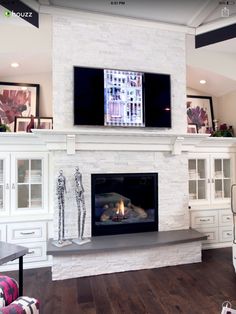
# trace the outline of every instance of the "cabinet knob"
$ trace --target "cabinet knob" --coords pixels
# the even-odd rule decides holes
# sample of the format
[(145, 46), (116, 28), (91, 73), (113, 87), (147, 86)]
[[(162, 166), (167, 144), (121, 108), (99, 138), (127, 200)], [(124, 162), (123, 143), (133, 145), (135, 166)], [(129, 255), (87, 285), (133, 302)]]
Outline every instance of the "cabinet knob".
[(12, 183), (12, 189), (15, 189), (15, 185), (16, 184)]
[(9, 184), (7, 182), (6, 187), (7, 191), (9, 188)]

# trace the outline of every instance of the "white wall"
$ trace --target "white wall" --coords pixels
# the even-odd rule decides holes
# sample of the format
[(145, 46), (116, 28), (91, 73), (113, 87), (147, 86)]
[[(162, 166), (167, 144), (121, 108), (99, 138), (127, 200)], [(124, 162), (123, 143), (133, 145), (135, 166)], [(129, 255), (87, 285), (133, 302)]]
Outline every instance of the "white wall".
[(219, 120), (219, 124), (226, 123), (233, 126), (235, 133), (236, 136), (236, 91), (223, 95), (222, 97), (219, 97), (218, 114)]
[(150, 22), (143, 23), (142, 21), (132, 20), (123, 18), (102, 16), (95, 14), (78, 13), (78, 15), (65, 16), (54, 16), (53, 21), (53, 105), (54, 125), (55, 129), (60, 129), (73, 127), (73, 66), (101, 67), (145, 71), (149, 72), (166, 73), (171, 75), (172, 113), (172, 129), (162, 132), (168, 132), (179, 133), (186, 132), (186, 119), (185, 96), (186, 85), (185, 76), (186, 71), (185, 56), (185, 34), (177, 31), (158, 29), (157, 24)]
[(28, 74), (22, 75), (8, 76), (0, 77), (0, 81), (9, 82), (21, 83), (25, 83), (40, 84), (39, 108), (39, 115), (42, 117), (52, 117), (52, 74), (53, 73), (50, 72), (46, 73)]

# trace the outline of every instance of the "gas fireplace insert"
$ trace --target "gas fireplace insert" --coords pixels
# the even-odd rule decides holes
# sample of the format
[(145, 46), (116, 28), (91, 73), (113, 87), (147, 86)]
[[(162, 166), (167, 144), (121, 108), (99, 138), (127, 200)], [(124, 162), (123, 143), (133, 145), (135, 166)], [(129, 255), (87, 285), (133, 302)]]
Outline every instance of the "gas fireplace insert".
[(154, 231), (158, 231), (158, 173), (110, 173), (108, 174), (92, 174), (92, 234), (93, 236), (143, 232)]

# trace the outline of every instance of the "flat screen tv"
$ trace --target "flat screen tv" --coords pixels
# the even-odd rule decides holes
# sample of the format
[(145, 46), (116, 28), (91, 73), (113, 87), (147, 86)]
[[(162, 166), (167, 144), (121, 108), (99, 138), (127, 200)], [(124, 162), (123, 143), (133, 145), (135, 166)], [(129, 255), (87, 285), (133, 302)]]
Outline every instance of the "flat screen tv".
[(123, 70), (107, 69), (80, 67), (74, 67), (74, 125), (94, 125), (126, 127), (146, 127), (171, 128), (171, 96), (170, 75)]

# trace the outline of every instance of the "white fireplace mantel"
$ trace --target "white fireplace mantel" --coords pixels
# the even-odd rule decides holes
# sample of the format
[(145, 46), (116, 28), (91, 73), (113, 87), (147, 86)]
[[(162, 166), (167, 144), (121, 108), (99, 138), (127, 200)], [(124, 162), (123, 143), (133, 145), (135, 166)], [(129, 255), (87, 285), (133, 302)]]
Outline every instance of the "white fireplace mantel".
[(153, 130), (133, 130), (123, 129), (121, 130), (93, 128), (79, 128), (71, 130), (62, 130), (58, 131), (52, 130), (33, 130), (34, 135), (42, 142), (45, 143), (49, 150), (66, 150), (69, 155), (75, 154), (75, 151), (79, 150), (96, 151), (106, 150), (113, 151), (168, 151), (175, 155), (181, 154), (183, 152), (191, 151), (204, 140), (210, 136), (206, 134), (182, 134), (158, 133)]

